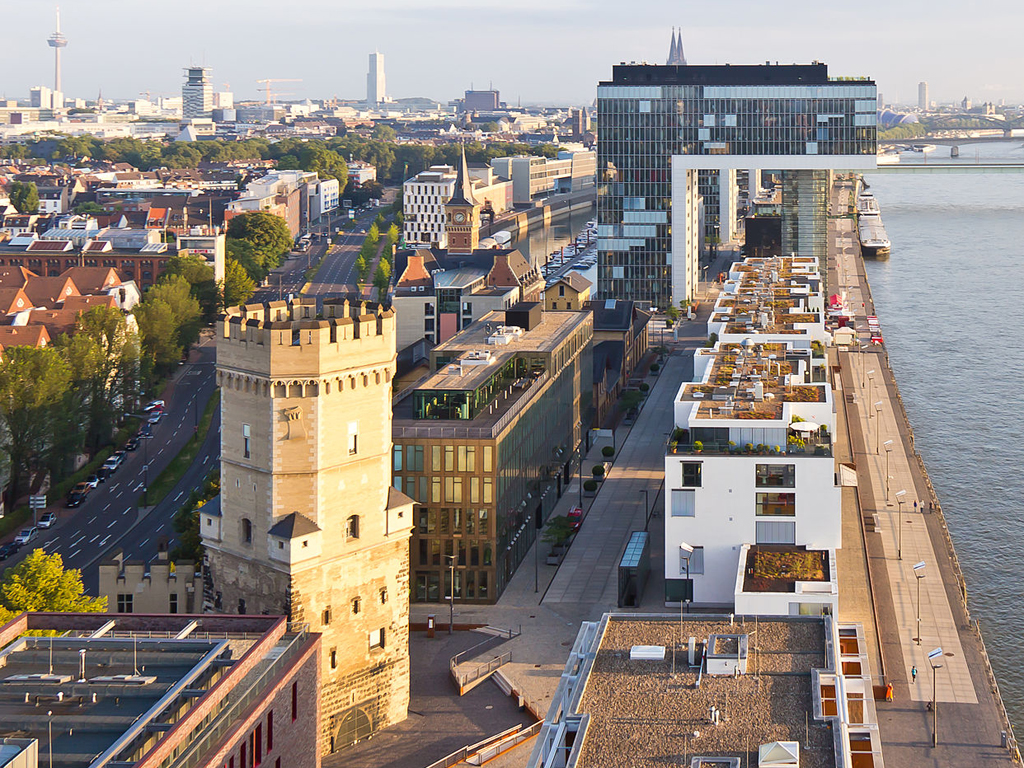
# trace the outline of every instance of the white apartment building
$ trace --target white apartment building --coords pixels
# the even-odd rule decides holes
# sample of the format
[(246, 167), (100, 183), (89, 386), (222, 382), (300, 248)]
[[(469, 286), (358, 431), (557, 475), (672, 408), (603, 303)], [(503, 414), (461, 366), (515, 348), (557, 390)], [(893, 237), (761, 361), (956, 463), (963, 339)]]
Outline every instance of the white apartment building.
[(384, 64), (384, 55), (379, 52), (369, 53), (369, 67), (367, 77), (367, 102), (370, 106), (384, 103), (387, 99), (386, 94), (386, 82)]
[(310, 207), (311, 217), (315, 220), (338, 207), (340, 203), (340, 185), (337, 179), (332, 179), (319, 180), (311, 186), (310, 199)]
[(347, 164), (349, 181), (358, 187), (366, 183), (373, 182), (377, 180), (377, 172), (376, 167), (369, 163), (362, 161), (349, 161)]
[(517, 156), (492, 159), (490, 163), (498, 175), (512, 180), (514, 204), (529, 204), (538, 198), (552, 194), (572, 192), (594, 187), (596, 182), (596, 152), (588, 150), (562, 150), (555, 159), (532, 156)]
[[(403, 186), (403, 235), (406, 244), (411, 247), (424, 247), (447, 248), (447, 237), (445, 227), (445, 205), (453, 194), (457, 175), (455, 168), (447, 165), (436, 165), (406, 181)], [(469, 166), (469, 172), (476, 202), (482, 206), (489, 206), (496, 216), (513, 207), (512, 182), (505, 178), (500, 178), (490, 166)]]
[[(833, 612), (839, 599), (835, 552), (841, 545), (841, 494), (831, 447), (835, 428), (835, 407), (821, 340), (815, 337), (824, 312), (809, 310), (822, 299), (816, 288), (818, 260), (796, 258), (747, 260), (734, 268), (733, 277), (713, 310), (713, 318), (728, 338), (695, 353), (693, 382), (682, 385), (674, 401), (674, 426), (665, 461), (665, 553), (666, 603), (726, 607), (747, 615), (791, 615)], [(776, 315), (762, 318), (772, 308)]]

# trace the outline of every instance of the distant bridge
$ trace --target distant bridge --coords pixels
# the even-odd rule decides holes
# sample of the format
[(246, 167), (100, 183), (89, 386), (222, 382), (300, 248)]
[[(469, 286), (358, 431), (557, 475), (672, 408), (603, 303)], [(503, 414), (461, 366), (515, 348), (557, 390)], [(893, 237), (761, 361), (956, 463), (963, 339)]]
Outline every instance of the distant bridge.
[(1014, 174), (1024, 173), (1024, 162), (1018, 163), (1004, 163), (982, 162), (977, 163), (963, 162), (934, 162), (880, 165), (876, 169), (856, 172), (866, 174)]
[(954, 146), (976, 143), (997, 142), (1011, 141), (1015, 139), (1024, 139), (1024, 129), (1008, 129), (997, 135), (991, 135), (955, 137), (920, 136), (898, 140), (879, 140), (878, 145), (883, 146), (922, 144), (928, 144)]

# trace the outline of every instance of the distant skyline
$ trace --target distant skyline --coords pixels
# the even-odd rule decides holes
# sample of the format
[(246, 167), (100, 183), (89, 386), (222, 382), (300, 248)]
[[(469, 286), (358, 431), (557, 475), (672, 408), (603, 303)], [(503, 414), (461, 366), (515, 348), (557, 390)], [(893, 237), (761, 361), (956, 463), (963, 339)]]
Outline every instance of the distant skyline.
[[(445, 103), (470, 88), (497, 88), (506, 102), (588, 104), (595, 98), (597, 81), (610, 78), (612, 65), (624, 61), (665, 62), (672, 26), (680, 27), (689, 64), (733, 64), (826, 62), (832, 75), (874, 77), (887, 103), (916, 104), (918, 81), (928, 81), (932, 101), (1024, 102), (1024, 50), (1018, 40), (1024, 24), (1024, 5), (1014, 0), (988, 0), (979, 11), (943, 0), (930, 3), (926, 12), (909, 0), (826, 8), (795, 0), (756, 4), (743, 0), (724, 0), (696, 7), (667, 0), (631, 0), (626, 14), (621, 0), (517, 0), (514, 5), (489, 7), (478, 0), (376, 0), (359, 5), (351, 0), (294, 0), (286, 5), (268, 0), (249, 0), (246, 4), (185, 0), (164, 7), (121, 0), (62, 0), (62, 30), (70, 42), (63, 53), (64, 87), (68, 97), (95, 99), (101, 88), (106, 99), (132, 99), (149, 90), (154, 95), (180, 95), (183, 68), (194, 62), (213, 68), (214, 90), (231, 90), (239, 100), (259, 98), (257, 78), (302, 78), (304, 82), (286, 84), (294, 99), (365, 98), (368, 54), (376, 49), (385, 54), (389, 97), (427, 97)], [(0, 95), (26, 100), (33, 85), (53, 86), (53, 53), (45, 40), (53, 31), (56, 4), (38, 0), (5, 8), (4, 66)]]

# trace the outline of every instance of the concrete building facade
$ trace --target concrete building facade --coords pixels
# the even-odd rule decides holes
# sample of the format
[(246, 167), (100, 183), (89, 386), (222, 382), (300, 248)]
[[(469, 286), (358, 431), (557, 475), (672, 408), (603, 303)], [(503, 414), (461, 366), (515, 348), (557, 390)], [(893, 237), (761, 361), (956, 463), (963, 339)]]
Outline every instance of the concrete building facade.
[(241, 613), (282, 612), (322, 633), (322, 745), (325, 752), (342, 748), (406, 717), (409, 698), (408, 616), (409, 595), (408, 548), (413, 518), (412, 501), (391, 487), (391, 386), (396, 357), (395, 311), (372, 305), (326, 300), (319, 320), (315, 298), (230, 309), (218, 326), (218, 380), (222, 393), (221, 503), (219, 510), (199, 515), (214, 586), (215, 609)]
[(367, 77), (367, 95), (366, 100), (369, 105), (376, 105), (384, 103), (387, 99), (386, 94), (386, 82), (384, 64), (384, 55), (379, 52), (369, 53), (369, 65)]
[(210, 68), (189, 66), (185, 71), (185, 81), (182, 87), (182, 113), (183, 119), (198, 118), (211, 118), (213, 106), (213, 89)]
[[(403, 186), (403, 240), (411, 247), (422, 246), (438, 248), (448, 248), (446, 206), (455, 191), (458, 173), (456, 168), (445, 164), (431, 167), (405, 182)], [(487, 167), (467, 166), (474, 199), (483, 207), (497, 216), (513, 207), (513, 182)]]

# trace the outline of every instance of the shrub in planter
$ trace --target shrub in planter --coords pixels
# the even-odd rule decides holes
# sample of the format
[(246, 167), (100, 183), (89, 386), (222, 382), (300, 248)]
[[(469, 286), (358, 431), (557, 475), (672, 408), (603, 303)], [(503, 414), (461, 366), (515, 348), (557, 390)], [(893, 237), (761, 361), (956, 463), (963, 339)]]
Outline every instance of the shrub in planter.
[(688, 435), (688, 430), (680, 428), (674, 428), (672, 435), (672, 440), (677, 442), (681, 442), (685, 441)]
[(703, 445), (702, 441), (695, 441), (693, 444), (693, 448), (695, 452), (700, 453), (703, 449)]
[(660, 370), (660, 367), (658, 363), (652, 363), (650, 367), (650, 369), (651, 373), (655, 373)]
[(603, 465), (597, 464), (592, 469), (592, 475), (596, 478), (603, 477), (605, 473), (605, 469)]
[(639, 386), (640, 391), (645, 393), (649, 391), (650, 387), (646, 382), (641, 382)]
[(602, 455), (605, 457), (610, 458), (614, 455), (615, 451), (612, 446), (605, 446), (602, 450)]
[(588, 492), (593, 492), (597, 490), (598, 484), (595, 480), (586, 480), (583, 485), (583, 489)]
[(744, 449), (745, 453), (749, 454), (753, 452), (754, 450), (754, 446), (753, 444), (749, 442), (745, 444)]

